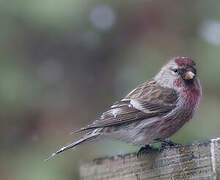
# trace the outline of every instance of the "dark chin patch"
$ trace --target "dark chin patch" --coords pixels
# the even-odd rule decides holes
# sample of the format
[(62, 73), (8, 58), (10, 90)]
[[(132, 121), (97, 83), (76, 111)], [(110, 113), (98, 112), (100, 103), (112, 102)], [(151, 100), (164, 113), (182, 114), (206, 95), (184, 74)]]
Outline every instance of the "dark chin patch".
[(176, 57), (175, 59), (175, 63), (179, 66), (196, 66), (196, 63), (191, 59), (187, 57)]
[(189, 80), (183, 79), (185, 84), (189, 85), (193, 84), (194, 80), (194, 79)]

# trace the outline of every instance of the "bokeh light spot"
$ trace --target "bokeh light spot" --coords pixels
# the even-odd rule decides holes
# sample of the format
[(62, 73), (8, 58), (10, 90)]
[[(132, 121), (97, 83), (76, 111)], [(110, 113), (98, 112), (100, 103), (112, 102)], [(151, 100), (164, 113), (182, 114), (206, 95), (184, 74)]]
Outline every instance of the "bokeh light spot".
[(96, 5), (91, 11), (90, 16), (90, 20), (94, 26), (98, 29), (103, 30), (107, 30), (111, 28), (115, 22), (116, 20), (116, 16), (114, 11), (110, 6), (106, 5)]
[(220, 21), (212, 20), (208, 20), (204, 22), (201, 27), (200, 32), (201, 37), (206, 41), (211, 44), (216, 45), (220, 45)]

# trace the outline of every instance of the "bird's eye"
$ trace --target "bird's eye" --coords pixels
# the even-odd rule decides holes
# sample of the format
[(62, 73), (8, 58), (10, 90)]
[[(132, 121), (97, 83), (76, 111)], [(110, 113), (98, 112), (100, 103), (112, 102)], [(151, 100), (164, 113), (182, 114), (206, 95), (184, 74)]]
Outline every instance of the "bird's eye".
[(176, 68), (171, 70), (176, 73), (178, 72), (178, 69), (177, 70)]

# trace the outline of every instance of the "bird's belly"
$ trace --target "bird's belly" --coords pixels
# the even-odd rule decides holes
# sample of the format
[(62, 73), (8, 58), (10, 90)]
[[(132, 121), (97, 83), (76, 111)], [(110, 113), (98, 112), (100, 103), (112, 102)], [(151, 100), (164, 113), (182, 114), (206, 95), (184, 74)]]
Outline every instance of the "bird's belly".
[(176, 133), (185, 123), (191, 119), (194, 112), (194, 110), (192, 109), (187, 111), (185, 110), (184, 110), (178, 113), (171, 115), (173, 116), (166, 117), (163, 119), (161, 121), (159, 125), (156, 129), (156, 133), (157, 133), (159, 137), (157, 138), (164, 138), (164, 139), (169, 137)]
[(129, 143), (137, 145), (142, 145), (151, 144), (153, 143), (155, 139), (161, 138), (163, 139), (167, 138), (171, 136), (175, 133), (191, 118), (191, 114), (175, 114), (177, 115), (167, 118), (169, 117), (163, 118), (165, 117), (156, 117), (144, 120), (126, 125), (119, 126), (110, 132), (105, 134), (108, 136), (114, 139), (120, 140)]
[(158, 138), (158, 133), (156, 132), (156, 128), (158, 128), (159, 122), (160, 122), (158, 117), (156, 117), (148, 119), (133, 123), (131, 123), (127, 125), (123, 125), (116, 128), (112, 131), (112, 129), (111, 128), (111, 132), (104, 134), (111, 138), (123, 141), (127, 143), (129, 143), (137, 145), (143, 145), (150, 144), (154, 142), (154, 139)]

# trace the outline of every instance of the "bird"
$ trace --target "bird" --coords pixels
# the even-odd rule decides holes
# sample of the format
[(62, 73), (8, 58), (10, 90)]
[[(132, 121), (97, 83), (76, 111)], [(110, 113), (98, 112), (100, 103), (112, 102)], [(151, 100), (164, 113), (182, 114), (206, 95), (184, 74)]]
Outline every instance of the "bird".
[(152, 79), (143, 83), (138, 86), (124, 97), (115, 103), (97, 119), (92, 123), (74, 132), (76, 133), (85, 132), (84, 136), (78, 140), (70, 144), (59, 149), (46, 159), (48, 160), (62, 152), (75, 147), (86, 142), (92, 142), (105, 138), (118, 140), (141, 147), (138, 154), (144, 151), (152, 150), (152, 144), (159, 142), (165, 143), (165, 145), (174, 145), (178, 144), (167, 139), (178, 131), (183, 125), (191, 119), (198, 108), (202, 94), (202, 90), (198, 76), (197, 69), (195, 61), (188, 57), (182, 56), (171, 58)]

